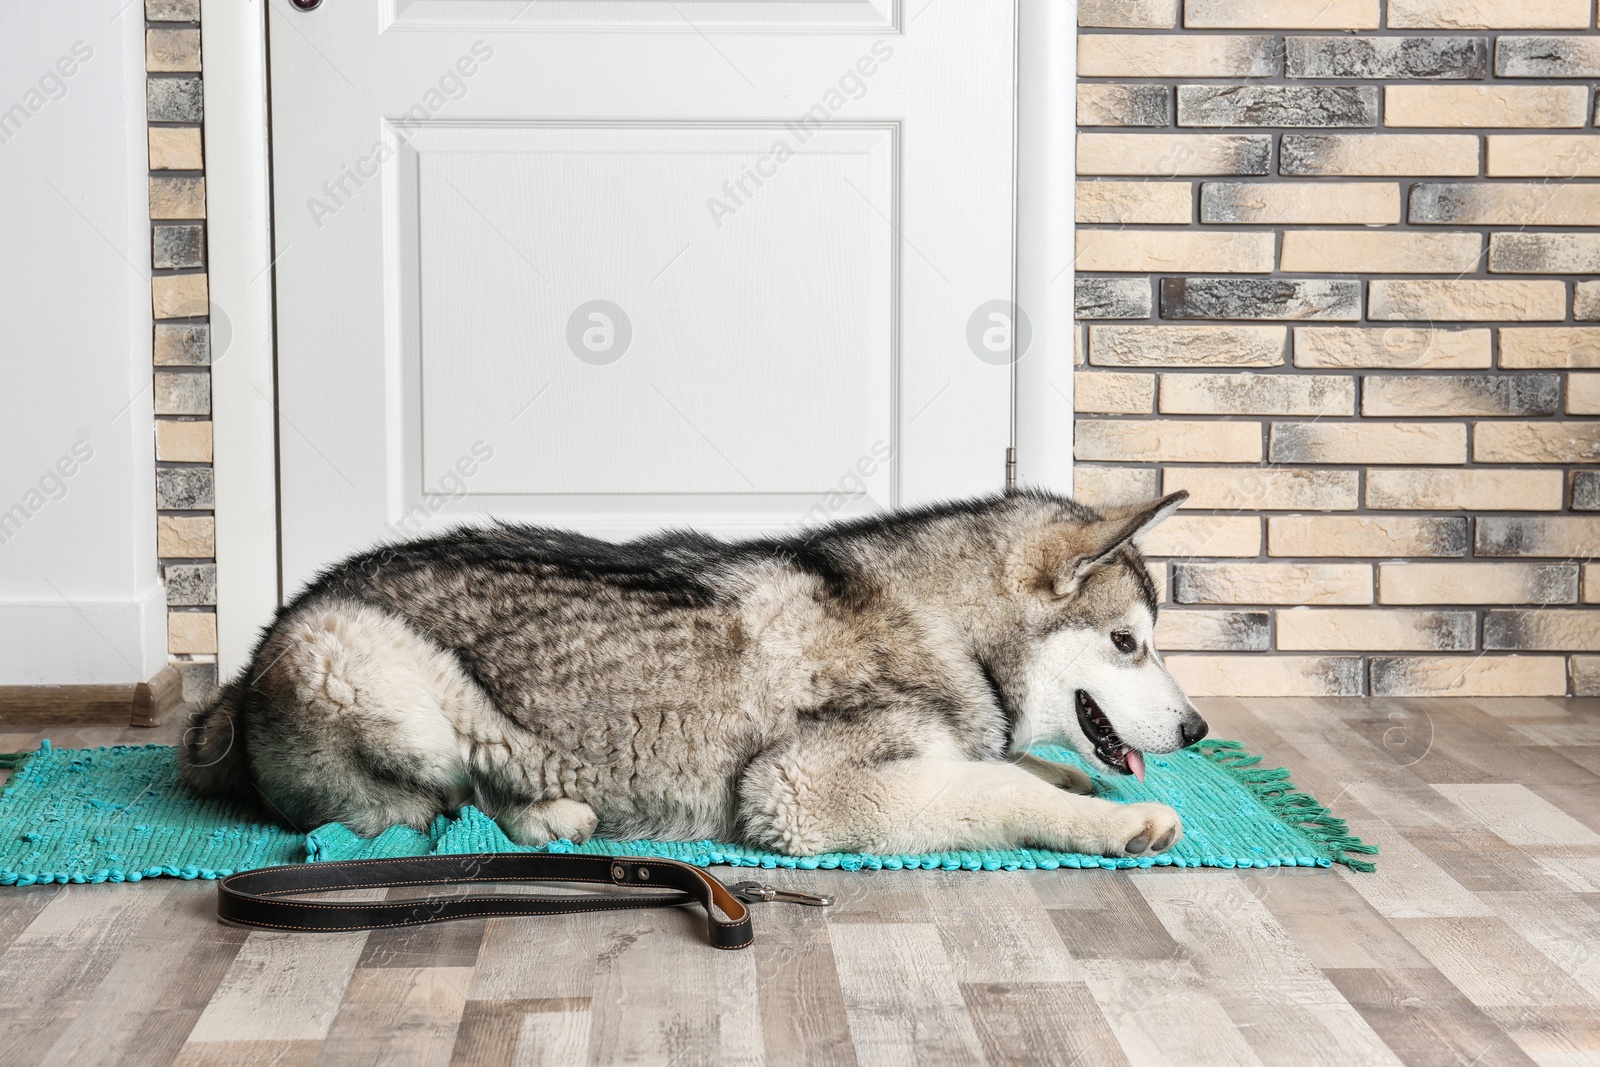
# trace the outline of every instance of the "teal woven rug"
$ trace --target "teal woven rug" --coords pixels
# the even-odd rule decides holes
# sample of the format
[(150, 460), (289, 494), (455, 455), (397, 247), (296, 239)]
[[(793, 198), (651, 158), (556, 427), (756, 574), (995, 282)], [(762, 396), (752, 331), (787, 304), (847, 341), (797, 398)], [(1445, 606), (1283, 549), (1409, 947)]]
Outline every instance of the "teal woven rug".
[[(368, 840), (336, 823), (304, 833), (265, 823), (237, 802), (197, 797), (179, 781), (174, 749), (168, 746), (55, 749), (46, 741), (37, 752), (8, 759), (19, 765), (0, 797), (0, 885), (135, 881), (148, 877), (215, 878), (258, 867), (296, 862), (424, 855), (531, 851), (512, 844), (489, 817), (472, 807), (436, 819), (428, 834), (398, 826)], [(592, 840), (580, 846), (559, 840), (542, 851), (661, 856), (695, 864), (774, 868), (1009, 870), (1071, 868), (1328, 866), (1334, 862), (1369, 871), (1374, 864), (1356, 857), (1378, 851), (1349, 835), (1346, 826), (1311, 797), (1295, 790), (1285, 770), (1265, 769), (1235, 741), (1208, 741), (1169, 756), (1148, 755), (1146, 781), (1096, 775), (1098, 794), (1122, 802), (1157, 800), (1174, 806), (1184, 821), (1185, 838), (1159, 855), (1120, 859), (1028, 849), (889, 855), (843, 853), (798, 858), (727, 843)], [(1035, 755), (1092, 770), (1083, 760), (1065, 749), (1039, 747)]]

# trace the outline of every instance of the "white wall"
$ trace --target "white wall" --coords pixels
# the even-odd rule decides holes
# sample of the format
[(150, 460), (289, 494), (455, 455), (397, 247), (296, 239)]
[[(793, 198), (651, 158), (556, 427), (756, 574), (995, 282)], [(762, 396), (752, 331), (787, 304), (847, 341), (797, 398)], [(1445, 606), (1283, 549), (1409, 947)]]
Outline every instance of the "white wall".
[(143, 6), (138, 0), (72, 0), (66, 3), (0, 5), (0, 684), (134, 682), (149, 679), (165, 664), (165, 607), (156, 569), (146, 140), (144, 113)]

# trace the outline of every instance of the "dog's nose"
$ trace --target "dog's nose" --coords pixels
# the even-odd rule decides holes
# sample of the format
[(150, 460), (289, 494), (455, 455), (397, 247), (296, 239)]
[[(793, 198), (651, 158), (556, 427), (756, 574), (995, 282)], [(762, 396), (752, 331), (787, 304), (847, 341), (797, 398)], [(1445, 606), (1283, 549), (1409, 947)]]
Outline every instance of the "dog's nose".
[(1190, 712), (1183, 717), (1180, 726), (1184, 747), (1191, 746), (1205, 737), (1210, 729), (1204, 719), (1196, 713)]

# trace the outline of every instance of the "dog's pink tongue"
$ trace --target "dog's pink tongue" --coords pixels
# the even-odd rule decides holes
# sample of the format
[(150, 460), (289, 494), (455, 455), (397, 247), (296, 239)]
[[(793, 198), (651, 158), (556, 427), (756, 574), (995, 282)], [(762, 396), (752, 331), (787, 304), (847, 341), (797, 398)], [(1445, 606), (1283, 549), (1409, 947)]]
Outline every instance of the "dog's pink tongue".
[(1138, 750), (1130, 748), (1127, 753), (1126, 762), (1135, 777), (1142, 783), (1145, 777), (1145, 767), (1142, 753)]

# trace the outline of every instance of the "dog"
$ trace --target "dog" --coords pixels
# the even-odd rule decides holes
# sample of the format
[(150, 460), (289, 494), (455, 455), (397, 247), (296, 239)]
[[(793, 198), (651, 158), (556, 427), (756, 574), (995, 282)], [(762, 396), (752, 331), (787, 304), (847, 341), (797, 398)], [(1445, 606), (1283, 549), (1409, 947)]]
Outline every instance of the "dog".
[(1095, 509), (1040, 491), (1020, 491), (843, 522), (789, 536), (729, 542), (692, 532), (669, 532), (619, 544), (536, 526), (503, 523), (375, 548), (325, 570), (267, 626), (248, 666), (193, 717), (180, 746), (183, 777), (199, 793), (242, 795), (279, 820), (305, 829), (336, 820), (367, 836), (397, 823), (420, 828), (470, 802), (494, 817), (511, 840), (528, 846), (600, 833), (624, 839), (731, 839), (797, 856), (844, 850), (894, 854), (1026, 846), (1124, 857), (1165, 850), (1181, 837), (1181, 820), (1169, 806), (1094, 798), (1089, 774), (1027, 754), (1034, 743), (1068, 744), (1102, 772), (1144, 776), (1144, 752), (1169, 753), (1203, 738), (1208, 728), (1152, 647), (1158, 594), (1136, 543), (1187, 497), (1182, 491), (1141, 505)]

